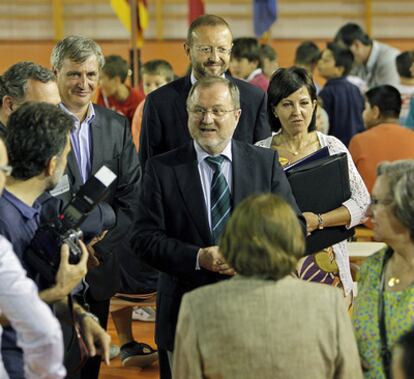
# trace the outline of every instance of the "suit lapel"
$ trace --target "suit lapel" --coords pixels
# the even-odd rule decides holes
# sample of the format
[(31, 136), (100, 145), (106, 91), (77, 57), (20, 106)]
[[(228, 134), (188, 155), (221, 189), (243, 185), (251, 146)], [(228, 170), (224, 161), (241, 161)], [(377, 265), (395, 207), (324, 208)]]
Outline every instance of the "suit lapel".
[(70, 177), (72, 182), (72, 187), (75, 189), (79, 188), (82, 184), (83, 182), (77, 161), (76, 157), (72, 149), (68, 155), (67, 161), (67, 165), (66, 170)]
[(188, 121), (188, 114), (186, 110), (187, 109), (186, 104), (187, 97), (191, 88), (191, 80), (189, 76), (185, 76), (187, 77), (182, 78), (182, 82), (180, 83), (180, 87), (176, 89), (179, 93), (179, 96), (176, 96), (174, 103), (174, 107), (178, 115), (184, 132), (188, 140), (192, 139), (191, 138), (187, 125)]
[(198, 166), (196, 155), (192, 141), (180, 156), (181, 163), (174, 167), (175, 172), (179, 188), (182, 195), (183, 201), (195, 225), (207, 246), (208, 245), (212, 244), (212, 240), (205, 203)]
[(253, 171), (255, 171), (252, 163), (243, 145), (238, 143), (237, 141), (233, 140), (232, 143), (232, 156), (233, 162), (232, 167), (233, 189), (232, 188), (233, 195), (233, 209), (244, 199), (252, 193), (252, 181), (255, 176)]
[(102, 162), (104, 158), (103, 154), (105, 146), (105, 137), (102, 131), (103, 120), (101, 120), (101, 116), (99, 110), (94, 106), (95, 116), (93, 120), (92, 119), (90, 134), (91, 132), (91, 174), (93, 174), (102, 166)]

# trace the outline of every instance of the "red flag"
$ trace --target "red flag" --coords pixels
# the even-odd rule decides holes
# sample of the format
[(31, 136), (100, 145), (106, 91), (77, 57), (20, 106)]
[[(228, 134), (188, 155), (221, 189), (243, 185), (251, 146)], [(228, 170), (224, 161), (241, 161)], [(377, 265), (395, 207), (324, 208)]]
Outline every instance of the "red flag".
[(200, 16), (204, 15), (205, 12), (204, 7), (204, 1), (202, 0), (188, 0), (188, 20), (189, 24), (191, 24), (193, 20), (199, 17)]

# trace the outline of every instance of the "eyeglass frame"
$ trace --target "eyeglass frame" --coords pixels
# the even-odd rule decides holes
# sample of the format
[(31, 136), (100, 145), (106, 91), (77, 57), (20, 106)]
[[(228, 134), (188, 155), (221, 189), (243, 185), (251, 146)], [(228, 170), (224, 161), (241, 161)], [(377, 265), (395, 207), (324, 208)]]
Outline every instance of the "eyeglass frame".
[(230, 55), (232, 50), (232, 47), (228, 48), (223, 47), (219, 47), (204, 45), (193, 45), (190, 47), (194, 47), (200, 54), (206, 55), (204, 56), (210, 55), (212, 54), (215, 49), (219, 55)]
[(201, 119), (205, 117), (207, 113), (211, 113), (211, 115), (215, 118), (221, 118), (225, 116), (226, 114), (240, 110), (238, 109), (225, 110), (214, 108), (210, 109), (206, 109), (201, 107), (196, 107), (192, 109), (188, 108), (187, 107), (187, 111), (192, 114)]
[(0, 165), (0, 171), (4, 173), (6, 176), (10, 176), (12, 172), (13, 168), (12, 166), (8, 165)]

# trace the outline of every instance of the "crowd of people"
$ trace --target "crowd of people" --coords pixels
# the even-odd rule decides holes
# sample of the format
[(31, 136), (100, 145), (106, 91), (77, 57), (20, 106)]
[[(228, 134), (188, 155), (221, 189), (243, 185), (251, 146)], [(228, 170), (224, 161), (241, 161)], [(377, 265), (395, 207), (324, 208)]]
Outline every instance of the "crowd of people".
[[(120, 55), (105, 56), (98, 42), (83, 36), (71, 35), (56, 43), (50, 55), (51, 70), (29, 61), (17, 62), (0, 76), (0, 271), (1, 350), (0, 373), (1, 378), (67, 378), (98, 379), (102, 359), (106, 364), (119, 352), (122, 365), (145, 367), (159, 359), (160, 378), (250, 378), (259, 373), (265, 378), (327, 378), (406, 379), (414, 376), (414, 94), (414, 51), (403, 52), (369, 37), (358, 24), (347, 23), (322, 50), (311, 40), (298, 45), (293, 67), (279, 67), (277, 51), (252, 37), (233, 38), (229, 24), (221, 17), (206, 14), (191, 22), (183, 48), (190, 65), (186, 75), (177, 79), (169, 62), (158, 59), (143, 63), (141, 88), (129, 86), (129, 64)], [(346, 165), (344, 175), (350, 192), (345, 200), (323, 212), (298, 202), (287, 170), (323, 150), (327, 159), (343, 155)], [(339, 238), (309, 253), (310, 240), (316, 233), (340, 227), (346, 232), (363, 223), (373, 230), (375, 240), (384, 242), (386, 247), (365, 260), (359, 273), (357, 294), (351, 272), (347, 239)], [(130, 306), (112, 312), (121, 347), (111, 344), (107, 329), (111, 296), (153, 293), (157, 291), (157, 310), (141, 308), (136, 316), (154, 320), (156, 349), (133, 338), (131, 321), (136, 311)], [(107, 187), (93, 211), (87, 208), (86, 188), (98, 195), (97, 182)], [(302, 187), (308, 199), (319, 199), (322, 194)], [(326, 82), (321, 86), (314, 82), (315, 69)], [(320, 186), (337, 186), (327, 176)]]

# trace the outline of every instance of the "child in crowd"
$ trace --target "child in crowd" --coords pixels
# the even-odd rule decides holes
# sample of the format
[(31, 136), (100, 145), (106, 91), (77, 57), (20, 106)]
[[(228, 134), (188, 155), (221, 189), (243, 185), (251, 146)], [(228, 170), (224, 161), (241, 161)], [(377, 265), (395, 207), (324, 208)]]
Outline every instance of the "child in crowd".
[[(143, 83), (143, 87), (145, 96), (160, 87), (174, 80), (175, 76), (172, 67), (169, 62), (162, 60), (150, 60), (143, 65), (141, 69)], [(141, 128), (143, 111), (144, 109), (145, 99), (140, 102), (140, 103), (136, 109), (132, 121), (131, 128), (133, 141), (138, 152), (139, 149), (139, 143)]]
[(327, 80), (325, 85), (319, 94), (324, 104), (324, 109), (328, 112), (330, 129), (329, 134), (339, 138), (347, 147), (352, 136), (364, 130), (364, 125), (362, 115), (364, 108), (364, 99), (358, 87), (349, 82), (346, 78), (352, 68), (353, 62), (353, 55), (349, 50), (341, 47), (333, 43), (328, 43), (327, 48), (323, 50), (322, 54), (317, 66), (320, 75)]
[(414, 51), (406, 51), (396, 56), (396, 64), (398, 73), (400, 77), (400, 84), (396, 87), (399, 91), (401, 95), (402, 101), (402, 106), (400, 116), (400, 121), (401, 125), (412, 128), (414, 128), (414, 125), (408, 116), (410, 109), (410, 102), (414, 107), (414, 102), (410, 101), (414, 98), (414, 76), (410, 69), (414, 62)]
[(266, 44), (262, 44), (261, 46), (260, 44), (260, 64), (263, 73), (269, 81), (274, 72), (279, 68), (279, 64), (277, 59), (278, 57), (277, 53), (270, 45)]
[(234, 39), (232, 48), (230, 64), (229, 68), (232, 76), (239, 79), (245, 80), (267, 92), (269, 84), (269, 79), (264, 75), (260, 66), (260, 48), (256, 38), (249, 38), (240, 38)]
[[(295, 52), (294, 65), (305, 69), (314, 77), (314, 72), (321, 54), (321, 51), (317, 45), (312, 41), (303, 41), (297, 48)], [(317, 89), (317, 93), (321, 92), (320, 91), (320, 87), (316, 82), (315, 84)]]
[(105, 58), (105, 62), (100, 75), (100, 88), (97, 100), (97, 104), (113, 110), (125, 116), (129, 121), (131, 123), (134, 112), (139, 103), (143, 98), (143, 96), (137, 89), (129, 87), (125, 83), (129, 73), (129, 67), (128, 62), (118, 55), (111, 55)]

